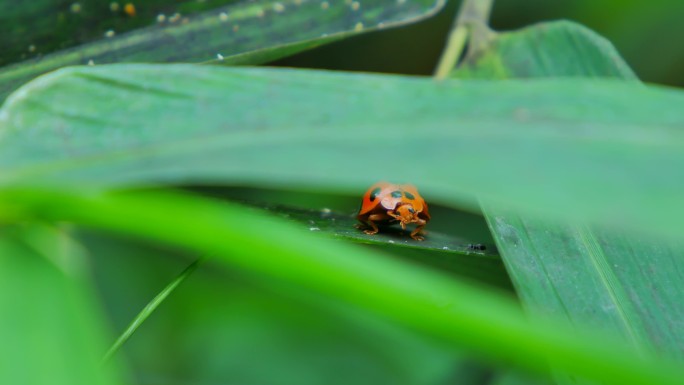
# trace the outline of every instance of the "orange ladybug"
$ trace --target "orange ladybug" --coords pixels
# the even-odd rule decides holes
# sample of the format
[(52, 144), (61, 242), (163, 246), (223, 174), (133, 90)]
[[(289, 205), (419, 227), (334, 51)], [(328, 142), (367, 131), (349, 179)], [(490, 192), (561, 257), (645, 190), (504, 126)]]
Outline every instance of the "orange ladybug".
[(419, 241), (423, 241), (422, 230), (430, 219), (427, 204), (413, 185), (398, 185), (385, 182), (380, 182), (373, 185), (365, 194), (357, 218), (362, 223), (370, 228), (363, 231), (367, 234), (372, 235), (379, 232), (378, 224), (389, 224), (399, 222), (404, 230), (407, 224), (416, 223), (417, 227), (410, 234), (412, 238)]

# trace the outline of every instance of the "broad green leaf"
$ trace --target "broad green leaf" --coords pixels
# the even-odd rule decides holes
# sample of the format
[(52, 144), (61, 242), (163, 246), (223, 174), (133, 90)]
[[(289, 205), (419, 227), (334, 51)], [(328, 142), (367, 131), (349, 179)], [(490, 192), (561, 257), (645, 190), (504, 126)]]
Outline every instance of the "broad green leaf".
[[(532, 312), (568, 318), (573, 324), (584, 325), (589, 324), (623, 336), (638, 345), (650, 345), (669, 355), (684, 358), (684, 337), (677, 330), (684, 317), (684, 272), (681, 260), (681, 246), (675, 247), (646, 236), (638, 237), (579, 223), (558, 224), (520, 215), (483, 201), (484, 211), (494, 235), (503, 252), (502, 256), (526, 308)], [(609, 42), (583, 27), (566, 21), (539, 25), (516, 32), (499, 34), (484, 51), (474, 52), (463, 66), (452, 73), (458, 77), (525, 78), (563, 76), (600, 78), (615, 77), (631, 80), (636, 78)]]
[(105, 349), (105, 324), (92, 297), (92, 288), (85, 278), (87, 269), (85, 257), (76, 245), (62, 234), (52, 229), (37, 227), (16, 227), (4, 226), (0, 238), (0, 307), (2, 313), (0, 323), (0, 383), (36, 385), (43, 384), (119, 384), (110, 365), (104, 371), (99, 364)]
[[(443, 7), (444, 0), (368, 0), (362, 1), (265, 0), (251, 1), (246, 0), (200, 13), (181, 15), (182, 5), (156, 5), (165, 21), (157, 22), (158, 14), (153, 14), (141, 3), (137, 7), (147, 11), (138, 17), (145, 17), (150, 26), (104, 37), (121, 16), (118, 11), (110, 16), (112, 20), (107, 28), (101, 27), (101, 39), (73, 48), (48, 54), (35, 59), (0, 69), (0, 100), (17, 87), (40, 74), (65, 66), (92, 63), (96, 64), (128, 62), (213, 62), (228, 64), (258, 64), (365, 31), (406, 24), (431, 16)], [(86, 11), (93, 8), (102, 12), (113, 13), (100, 5), (85, 3), (81, 6), (83, 14), (74, 15), (64, 4), (58, 5), (44, 0), (31, 6), (38, 9), (55, 8), (64, 10), (63, 17), (76, 18), (75, 23), (85, 23)], [(28, 8), (28, 4), (21, 3), (18, 9)]]
[(653, 356), (646, 350), (636, 351), (606, 337), (587, 332), (573, 332), (563, 324), (526, 318), (512, 299), (493, 291), (474, 287), (449, 278), (436, 272), (384, 258), (366, 250), (326, 239), (255, 211), (192, 197), (160, 192), (134, 193), (84, 193), (75, 191), (12, 189), (0, 190), (1, 214), (12, 212), (14, 217), (38, 218), (51, 221), (68, 221), (180, 246), (200, 254), (214, 255), (229, 266), (265, 283), (278, 286), (278, 282), (292, 284), (326, 297), (385, 317), (395, 323), (410, 327), (424, 335), (435, 337), (445, 346), (473, 351), (494, 361), (511, 364), (540, 373), (546, 373), (548, 363), (574, 375), (609, 384), (679, 384), (681, 367), (672, 365), (666, 358)]
[(684, 206), (680, 204), (680, 170), (684, 170), (683, 116), (676, 107), (684, 103), (684, 92), (611, 80), (552, 79), (497, 82), (455, 80), (438, 83), (429, 79), (277, 69), (230, 68), (184, 65), (119, 65), (65, 69), (38, 79), (15, 93), (0, 111), (0, 185), (27, 184), (125, 186), (167, 183), (227, 183), (262, 186), (317, 187), (323, 190), (356, 194), (377, 180), (412, 181), (437, 201), (459, 206), (475, 206), (474, 198), (540, 213), (588, 218), (624, 227), (677, 236), (684, 217)]

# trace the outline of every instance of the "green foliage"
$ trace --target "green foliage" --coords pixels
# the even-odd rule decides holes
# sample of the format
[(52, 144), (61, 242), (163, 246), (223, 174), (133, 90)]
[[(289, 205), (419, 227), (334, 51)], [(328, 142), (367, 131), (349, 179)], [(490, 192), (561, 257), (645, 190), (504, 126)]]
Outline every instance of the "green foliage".
[[(684, 138), (676, 128), (684, 123), (684, 117), (672, 107), (684, 103), (684, 92), (613, 81), (560, 79), (498, 82), (458, 81), (436, 83), (432, 80), (361, 74), (330, 73), (284, 69), (230, 68), (184, 65), (118, 65), (105, 67), (77, 67), (57, 71), (26, 86), (11, 97), (0, 112), (5, 132), (0, 148), (0, 184), (96, 185), (106, 187), (171, 183), (227, 183), (266, 186), (314, 186), (329, 191), (357, 193), (379, 179), (402, 181), (408, 176), (437, 201), (474, 208), (474, 196), (539, 212), (584, 216), (606, 223), (627, 222), (630, 227), (677, 236), (684, 214), (669, 169), (684, 166), (679, 147)], [(367, 167), (382, 164), (392, 158), (392, 167)], [(68, 127), (66, 134), (50, 127)], [(226, 105), (235, 110), (226, 116)], [(368, 119), (370, 112), (378, 119)]]
[[(496, 361), (510, 363), (544, 374), (548, 364), (585, 377), (614, 384), (675, 384), (679, 382), (679, 367), (656, 356), (641, 356), (617, 341), (590, 333), (573, 333), (566, 325), (528, 320), (509, 297), (453, 280), (439, 273), (392, 261), (370, 252), (340, 244), (333, 246), (328, 241), (254, 211), (245, 211), (236, 206), (168, 193), (78, 193), (73, 190), (43, 190), (3, 189), (0, 201), (11, 208), (21, 207), (24, 215), (36, 216), (45, 220), (63, 220), (173, 244), (204, 255), (215, 255), (228, 265), (265, 284), (293, 284), (329, 299), (377, 314), (432, 337), (453, 348), (460, 346)], [(241, 217), (239, 222), (231, 221), (235, 217)]]
[[(14, 19), (0, 25), (0, 31), (14, 31), (4, 61), (15, 62), (29, 40), (43, 38), (46, 57), (0, 69), (0, 93), (6, 93), (45, 71), (93, 60), (98, 66), (60, 69), (33, 80), (12, 93), (0, 109), (0, 308), (6, 316), (0, 320), (0, 382), (35, 384), (181, 383), (360, 384), (510, 384), (549, 380), (614, 384), (680, 384), (682, 341), (676, 330), (682, 318), (679, 232), (684, 214), (680, 201), (683, 138), (682, 91), (642, 85), (609, 42), (585, 28), (569, 22), (540, 24), (512, 33), (493, 33), (486, 24), (490, 0), (466, 1), (440, 68), (450, 70), (466, 42), (471, 50), (449, 80), (289, 69), (237, 68), (191, 64), (98, 64), (110, 62), (204, 62), (220, 54), (224, 65), (258, 64), (366, 31), (419, 21), (444, 7), (442, 1), (309, 2), (301, 1), (137, 3), (135, 17), (112, 5), (41, 0), (11, 9)], [(413, 242), (398, 228), (371, 237), (354, 228), (354, 210), (365, 187), (381, 179), (417, 184), (428, 201), (434, 218), (426, 242)], [(477, 229), (477, 217), (453, 209), (479, 211), (480, 201), (502, 256)], [(54, 36), (47, 38), (51, 15), (35, 19), (35, 33), (23, 35), (30, 15), (54, 6), (59, 10)], [(79, 30), (70, 50), (60, 51), (59, 41)], [(177, 13), (178, 19), (157, 24), (156, 15)], [(513, 297), (502, 259), (520, 298)], [(114, 37), (101, 38), (102, 30), (115, 29)], [(468, 244), (486, 244), (486, 250), (472, 250)], [(110, 324), (121, 333), (117, 339), (110, 335)], [(188, 260), (209, 259), (198, 268)], [(187, 192), (168, 192), (177, 185)]]
[[(443, 6), (443, 2), (428, 0), (406, 2), (390, 0), (367, 0), (362, 7), (353, 7), (351, 2), (331, 2), (323, 7), (320, 2), (295, 0), (277, 1), (271, 0), (243, 1), (201, 12), (206, 6), (199, 7), (188, 2), (175, 6), (170, 3), (138, 3), (141, 15), (130, 17), (94, 1), (67, 4), (59, 0), (43, 0), (39, 2), (22, 3), (13, 10), (4, 28), (23, 30), (27, 19), (43, 26), (29, 35), (29, 39), (41, 39), (45, 33), (53, 34), (52, 27), (55, 22), (65, 29), (64, 34), (79, 36), (74, 26), (84, 25), (89, 34), (99, 30), (100, 36), (86, 38), (88, 43), (66, 50), (47, 52), (37, 43), (25, 39), (25, 35), (16, 35), (19, 40), (9, 42), (12, 47), (40, 47), (38, 52), (30, 51), (31, 56), (42, 54), (36, 59), (0, 69), (0, 101), (21, 84), (41, 74), (64, 66), (129, 62), (212, 62), (226, 64), (259, 64), (365, 31), (394, 26), (417, 21), (434, 13)], [(58, 15), (40, 12), (58, 8)], [(133, 29), (142, 23), (150, 24), (147, 28)], [(180, 14), (189, 5), (192, 14)], [(130, 31), (114, 30), (119, 24)], [(78, 4), (80, 11), (74, 13), (72, 4)], [(15, 59), (9, 52), (9, 65)], [(65, 39), (61, 33), (52, 38)], [(52, 41), (47, 45), (54, 46), (56, 42)]]
[[(660, 286), (665, 283), (681, 281), (683, 277), (675, 267), (682, 245), (624, 234), (618, 229), (607, 229), (576, 222), (561, 224), (526, 217), (484, 202), (484, 210), (497, 241), (504, 251), (503, 256), (513, 280), (526, 306), (536, 313), (566, 317), (574, 323), (592, 325), (609, 333), (621, 335), (638, 346), (650, 346), (664, 353), (682, 357), (684, 341), (675, 330), (684, 313), (682, 291)], [(454, 71), (452, 75), (463, 78), (490, 76), (501, 78), (580, 77), (597, 79), (618, 77), (634, 81), (634, 75), (609, 43), (579, 25), (562, 22), (535, 26), (520, 32), (507, 33), (496, 36), (483, 53), (472, 52), (463, 67)], [(658, 301), (652, 301), (654, 291), (658, 292)], [(593, 311), (595, 305), (604, 311)]]

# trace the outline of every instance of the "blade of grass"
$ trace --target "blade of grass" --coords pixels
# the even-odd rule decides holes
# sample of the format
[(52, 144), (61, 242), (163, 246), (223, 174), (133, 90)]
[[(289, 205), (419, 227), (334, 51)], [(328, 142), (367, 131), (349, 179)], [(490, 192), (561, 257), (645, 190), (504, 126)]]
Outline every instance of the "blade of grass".
[(526, 318), (510, 298), (447, 278), (441, 274), (383, 258), (375, 253), (328, 240), (297, 229), (290, 224), (238, 207), (170, 193), (120, 193), (110, 194), (49, 190), (5, 189), (0, 191), (1, 213), (11, 213), (15, 216), (72, 222), (177, 245), (204, 254), (216, 255), (228, 265), (264, 282), (275, 280), (292, 283), (345, 303), (382, 315), (396, 323), (403, 324), (454, 347), (465, 347), (496, 361), (512, 364), (540, 373), (547, 373), (547, 364), (589, 379), (621, 385), (679, 384), (682, 366), (672, 365), (666, 358), (653, 356), (644, 350), (637, 352), (609, 338), (588, 332), (574, 332), (562, 324)]
[(106, 353), (102, 359), (103, 363), (108, 362), (128, 340), (145, 321), (161, 304), (171, 293), (195, 271), (203, 259), (198, 259), (189, 265), (175, 278), (154, 297), (140, 312), (131, 322), (127, 328), (122, 332)]

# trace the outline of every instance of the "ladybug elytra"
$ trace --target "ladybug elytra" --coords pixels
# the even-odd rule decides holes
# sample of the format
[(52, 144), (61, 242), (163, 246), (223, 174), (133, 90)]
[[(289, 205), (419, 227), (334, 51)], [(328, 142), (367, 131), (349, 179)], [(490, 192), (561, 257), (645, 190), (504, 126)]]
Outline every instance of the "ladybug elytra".
[(357, 218), (360, 222), (371, 228), (363, 231), (370, 236), (379, 232), (378, 224), (390, 224), (398, 222), (404, 230), (407, 224), (414, 223), (418, 225), (409, 235), (414, 239), (420, 241), (424, 239), (422, 229), (430, 219), (427, 204), (413, 185), (398, 185), (385, 182), (380, 182), (373, 185), (365, 194)]

